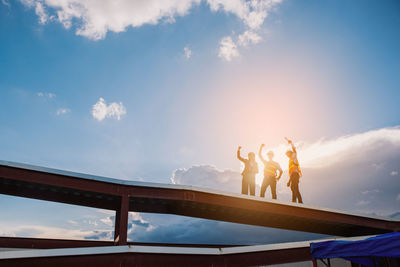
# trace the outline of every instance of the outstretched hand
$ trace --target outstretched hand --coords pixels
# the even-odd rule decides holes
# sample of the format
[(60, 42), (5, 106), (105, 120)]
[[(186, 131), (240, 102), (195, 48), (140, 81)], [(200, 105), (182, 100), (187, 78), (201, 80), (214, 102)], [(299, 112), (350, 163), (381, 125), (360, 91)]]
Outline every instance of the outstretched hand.
[(287, 185), (287, 187), (290, 187), (290, 182), (288, 182)]
[(240, 145), (238, 148), (238, 151), (241, 150), (242, 147)]
[(261, 144), (261, 147), (264, 147), (265, 145), (266, 144)]

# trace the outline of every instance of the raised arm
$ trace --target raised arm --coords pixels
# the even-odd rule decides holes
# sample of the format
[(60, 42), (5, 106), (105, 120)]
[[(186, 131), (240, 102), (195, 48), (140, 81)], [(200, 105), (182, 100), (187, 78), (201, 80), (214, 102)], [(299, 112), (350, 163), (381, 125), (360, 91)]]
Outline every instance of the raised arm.
[(242, 146), (239, 146), (237, 152), (237, 157), (240, 161), (245, 162), (245, 159), (241, 157), (240, 153), (241, 147)]
[(293, 142), (285, 137), (285, 138), (290, 145), (291, 145), (293, 152), (297, 154), (297, 152), (295, 146), (294, 147)]
[(259, 150), (258, 154), (262, 162), (264, 163), (267, 161), (263, 158), (262, 154), (262, 150), (265, 145), (263, 144), (262, 144), (259, 149)]
[(296, 148), (295, 147), (292, 142), (290, 143), (292, 148), (293, 152), (297, 154)]

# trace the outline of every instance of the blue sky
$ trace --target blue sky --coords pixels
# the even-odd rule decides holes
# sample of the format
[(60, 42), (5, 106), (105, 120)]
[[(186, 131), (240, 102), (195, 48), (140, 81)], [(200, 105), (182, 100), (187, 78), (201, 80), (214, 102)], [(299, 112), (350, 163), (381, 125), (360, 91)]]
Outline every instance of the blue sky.
[[(400, 203), (399, 168), (400, 131), (398, 127), (400, 111), (400, 5), (398, 1), (324, 1), (262, 0), (253, 2), (213, 0), (203, 1), (148, 1), (144, 4), (134, 1), (121, 1), (112, 7), (107, 6), (107, 1), (1, 0), (0, 7), (0, 159), (125, 179), (167, 183), (178, 182), (236, 192), (240, 183), (240, 165), (235, 156), (237, 145), (243, 145), (244, 152), (256, 150), (261, 143), (274, 150), (281, 165), (286, 167), (284, 136), (293, 137), (300, 150), (299, 158), (305, 169), (303, 188), (309, 203), (357, 211), (387, 215), (397, 212)], [(67, 236), (83, 238), (95, 236), (94, 228), (103, 234), (111, 230), (112, 213), (58, 204), (1, 196), (0, 221), (4, 234), (38, 236), (70, 229)], [(181, 228), (182, 221), (189, 220), (185, 229), (215, 227), (214, 222), (175, 217), (165, 226), (158, 215), (134, 214), (131, 219), (137, 227), (148, 229), (139, 236), (130, 235), (132, 239), (149, 240)], [(270, 236), (270, 229), (247, 227), (257, 237), (261, 231)], [(314, 187), (315, 183), (329, 191), (323, 200)], [(229, 241), (226, 237), (214, 238), (210, 235), (205, 238), (208, 242)], [(289, 199), (289, 191), (281, 185), (281, 199)], [(233, 231), (242, 232), (242, 226), (229, 224)], [(337, 202), (337, 193), (347, 191)], [(164, 235), (179, 242), (184, 239)]]

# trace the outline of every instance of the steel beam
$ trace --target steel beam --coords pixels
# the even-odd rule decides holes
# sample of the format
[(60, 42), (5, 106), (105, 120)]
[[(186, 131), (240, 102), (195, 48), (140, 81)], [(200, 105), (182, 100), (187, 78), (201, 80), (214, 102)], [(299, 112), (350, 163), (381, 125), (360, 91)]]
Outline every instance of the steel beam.
[(128, 195), (122, 195), (119, 208), (116, 211), (115, 221), (114, 242), (118, 244), (119, 245), (126, 245), (127, 243), (128, 220), (129, 210), (129, 199)]
[(269, 201), (261, 198), (178, 185), (157, 184), (120, 180), (63, 171), (28, 165), (0, 161), (0, 193), (11, 195), (105, 209), (117, 210), (115, 236), (119, 236), (120, 244), (126, 244), (125, 231), (127, 227), (127, 210), (131, 211), (172, 214), (261, 226), (316, 233), (341, 236), (353, 236), (377, 234), (391, 232), (400, 230), (400, 222), (387, 218), (368, 216), (335, 210), (279, 201)]
[[(17, 237), (4, 237), (0, 236), (0, 248), (14, 248), (37, 249), (43, 249), (66, 248), (92, 247), (111, 246), (115, 245), (113, 241), (97, 240), (81, 240), (61, 239), (39, 238)], [(245, 245), (231, 244), (210, 244), (178, 243), (160, 243), (138, 242), (127, 242), (128, 245), (135, 246), (149, 246), (172, 247), (185, 247), (208, 248), (238, 247)]]

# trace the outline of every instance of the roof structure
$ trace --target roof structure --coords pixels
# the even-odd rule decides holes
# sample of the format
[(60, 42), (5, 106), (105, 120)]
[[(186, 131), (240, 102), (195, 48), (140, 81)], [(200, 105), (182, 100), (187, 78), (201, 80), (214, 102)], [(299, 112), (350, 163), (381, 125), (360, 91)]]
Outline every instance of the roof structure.
[(400, 230), (400, 222), (389, 218), (378, 217), (274, 200), (266, 200), (259, 197), (236, 194), (183, 185), (148, 183), (115, 179), (5, 161), (0, 161), (0, 194), (16, 196), (116, 211), (113, 243), (102, 243), (77, 241), (20, 239), (8, 237), (0, 238), (0, 246), (8, 248), (39, 247), (48, 248), (44, 250), (9, 252), (0, 252), (0, 264), (7, 261), (7, 266), (21, 266), (28, 261), (30, 266), (43, 266), (43, 256), (58, 267), (97, 262), (96, 266), (129, 266), (124, 263), (131, 263), (135, 266), (169, 265), (174, 266), (244, 266), (298, 261), (311, 259), (309, 244), (296, 243), (295, 247), (289, 244), (246, 247), (184, 246), (148, 244), (127, 244), (128, 211), (181, 215), (230, 222), (346, 237), (381, 234)]
[[(110, 267), (117, 266), (121, 267), (130, 266), (254, 266), (305, 261), (312, 261), (310, 250), (310, 241), (303, 242), (294, 242), (269, 245), (262, 245), (231, 247), (223, 247), (207, 248), (191, 247), (134, 245), (122, 246), (85, 247), (77, 248), (37, 249), (12, 250), (0, 252), (0, 264), (5, 264), (5, 266), (22, 266), (25, 264), (31, 266), (56, 266), (61, 267), (65, 266), (82, 265), (82, 262), (88, 262), (100, 267), (104, 266)], [(352, 237), (338, 240), (349, 240), (354, 241), (363, 239), (367, 237)], [(334, 239), (326, 239), (319, 241), (336, 240)]]
[(229, 193), (189, 186), (168, 184), (147, 183), (114, 179), (41, 167), (11, 162), (0, 161), (0, 193), (11, 195), (111, 210), (120, 210), (122, 198), (126, 198), (128, 211), (174, 214), (208, 219), (293, 230), (339, 236), (356, 236), (385, 233), (400, 230), (400, 222), (389, 218), (370, 216), (330, 209), (315, 207), (307, 205), (265, 199), (258, 197)]

